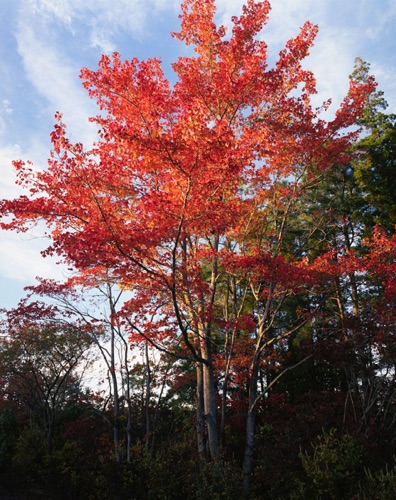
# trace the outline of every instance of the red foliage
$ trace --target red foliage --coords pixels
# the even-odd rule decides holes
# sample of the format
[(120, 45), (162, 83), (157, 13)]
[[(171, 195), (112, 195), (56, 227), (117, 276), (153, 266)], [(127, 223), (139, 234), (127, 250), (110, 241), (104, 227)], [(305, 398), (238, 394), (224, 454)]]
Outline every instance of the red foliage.
[[(307, 21), (296, 37), (289, 40), (272, 69), (268, 67), (266, 43), (256, 37), (268, 20), (270, 2), (249, 0), (240, 17), (232, 19), (233, 27), (229, 37), (225, 28), (214, 24), (215, 0), (185, 0), (182, 5), (181, 31), (172, 36), (194, 47), (195, 55), (178, 59), (173, 65), (176, 81), (173, 87), (165, 77), (158, 59), (123, 61), (118, 53), (102, 56), (97, 70), (82, 69), (81, 77), (90, 97), (96, 100), (102, 113), (90, 120), (98, 125), (99, 138), (91, 151), (69, 141), (60, 112), (51, 137), (53, 149), (46, 169), (35, 173), (28, 162), (16, 161), (17, 182), (28, 190), (28, 196), (0, 201), (0, 215), (8, 218), (0, 227), (20, 231), (42, 219), (51, 230), (52, 244), (43, 254), (57, 253), (86, 279), (104, 269), (110, 269), (114, 280), (134, 294), (123, 311), (133, 333), (142, 332), (149, 338), (170, 344), (211, 368), (216, 335), (224, 332), (221, 309), (228, 308), (224, 327), (237, 329), (233, 375), (238, 385), (249, 371), (252, 355), (256, 364), (271, 339), (263, 336), (278, 313), (284, 298), (313, 287), (335, 273), (358, 269), (350, 254), (343, 264), (326, 254), (311, 263), (301, 255), (290, 255), (287, 243), (289, 213), (317, 175), (335, 164), (342, 165), (350, 160), (350, 146), (359, 131), (347, 131), (356, 122), (375, 83), (371, 78), (362, 83), (353, 82), (334, 119), (327, 122), (311, 104), (311, 96), (316, 92), (314, 75), (301, 66), (316, 37), (317, 27)], [(223, 305), (229, 280), (236, 280), (241, 291), (234, 300), (233, 307)], [(260, 327), (260, 339), (254, 336)]]

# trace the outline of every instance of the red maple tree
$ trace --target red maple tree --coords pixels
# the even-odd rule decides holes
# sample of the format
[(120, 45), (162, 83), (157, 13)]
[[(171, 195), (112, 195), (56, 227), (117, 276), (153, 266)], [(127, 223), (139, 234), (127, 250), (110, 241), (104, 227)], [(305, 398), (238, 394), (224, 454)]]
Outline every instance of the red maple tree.
[[(91, 150), (85, 150), (82, 144), (70, 142), (60, 113), (51, 136), (53, 148), (47, 167), (37, 173), (24, 161), (14, 161), (19, 183), (28, 189), (29, 195), (1, 202), (1, 213), (12, 218), (1, 226), (13, 230), (25, 230), (31, 223), (42, 219), (51, 230), (52, 244), (44, 254), (57, 253), (83, 273), (94, 273), (98, 265), (110, 270), (119, 283), (133, 292), (133, 297), (124, 307), (132, 329), (160, 342), (163, 337), (169, 339), (195, 362), (197, 375), (197, 422), (199, 450), (204, 455), (206, 435), (212, 459), (219, 459), (215, 374), (213, 356), (217, 344), (225, 341), (220, 312), (226, 310), (230, 325), (250, 324), (249, 390), (245, 474), (249, 479), (253, 466), (253, 444), (258, 372), (266, 348), (275, 342), (269, 331), (286, 297), (312, 284), (312, 274), (303, 253), (288, 255), (287, 235), (299, 198), (314, 187), (329, 166), (349, 162), (349, 147), (358, 132), (345, 129), (354, 125), (374, 84), (372, 79), (359, 84), (351, 80), (349, 92), (330, 122), (320, 116), (327, 104), (316, 110), (311, 104), (311, 96), (316, 93), (314, 75), (302, 67), (318, 29), (307, 21), (296, 37), (289, 40), (273, 67), (268, 67), (267, 46), (259, 34), (269, 18), (270, 2), (248, 0), (240, 17), (232, 17), (232, 31), (214, 24), (215, 0), (185, 0), (182, 5), (181, 30), (172, 36), (194, 47), (195, 55), (180, 58), (172, 65), (178, 81), (172, 86), (164, 76), (159, 59), (123, 61), (118, 53), (101, 58), (97, 72), (85, 69), (80, 73), (90, 97), (96, 100), (103, 113), (91, 119), (98, 125), (99, 139)], [(232, 282), (239, 289), (231, 302), (223, 299)]]

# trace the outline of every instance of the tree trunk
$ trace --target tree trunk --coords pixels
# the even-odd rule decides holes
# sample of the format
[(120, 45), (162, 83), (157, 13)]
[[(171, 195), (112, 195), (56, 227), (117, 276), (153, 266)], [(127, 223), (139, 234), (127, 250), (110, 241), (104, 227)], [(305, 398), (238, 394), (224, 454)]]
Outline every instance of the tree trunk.
[(126, 432), (126, 461), (130, 463), (131, 446), (132, 438), (131, 434), (132, 428), (132, 415), (131, 392), (131, 382), (129, 374), (128, 365), (128, 344), (124, 341), (125, 347), (124, 355), (125, 375), (125, 386), (127, 409), (127, 418), (125, 430)]
[[(219, 458), (219, 442), (217, 424), (217, 416), (216, 399), (214, 378), (213, 367), (212, 363), (203, 365), (203, 382), (204, 404), (204, 408), (207, 431), (208, 431), (208, 441), (210, 456), (213, 461), (217, 462)], [(209, 358), (211, 362), (211, 354)]]
[(228, 386), (229, 374), (228, 363), (227, 363), (222, 391), (221, 410), (220, 436), (220, 447), (223, 451), (224, 448), (225, 434), (226, 408), (227, 410), (227, 396)]
[(145, 446), (147, 450), (149, 449), (150, 439), (150, 400), (151, 396), (150, 392), (151, 380), (151, 375), (149, 355), (148, 348), (148, 344), (146, 341), (145, 347), (146, 369), (146, 376), (145, 413), (146, 429)]
[(229, 378), (230, 376), (231, 362), (233, 354), (233, 350), (235, 339), (237, 329), (235, 327), (231, 335), (231, 339), (229, 339), (229, 332), (227, 335), (225, 346), (225, 366), (224, 381), (222, 391), (221, 412), (220, 435), (220, 448), (223, 449), (224, 448), (225, 434), (225, 427), (227, 404), (227, 398)]
[(197, 380), (196, 397), (196, 417), (197, 439), (199, 457), (202, 462), (206, 461), (206, 436), (205, 427), (204, 408), (203, 385), (203, 370), (202, 363), (196, 362), (196, 376)]
[(119, 403), (118, 384), (116, 372), (115, 361), (115, 336), (114, 329), (115, 328), (111, 327), (111, 341), (110, 352), (111, 354), (110, 375), (112, 383), (113, 399), (114, 408), (113, 409), (113, 438), (115, 457), (117, 462), (120, 462), (119, 439)]
[(162, 399), (166, 384), (166, 381), (171, 362), (169, 360), (166, 370), (161, 386), (160, 394), (158, 396), (157, 402), (155, 408), (152, 425), (151, 440), (150, 448), (152, 453), (154, 451), (155, 439), (156, 429), (159, 412), (160, 407), (162, 400)]
[(254, 468), (254, 449), (255, 435), (256, 413), (256, 406), (255, 404), (257, 396), (257, 388), (259, 368), (259, 355), (256, 351), (251, 368), (251, 374), (249, 382), (249, 403), (246, 421), (246, 427), (245, 448), (243, 468), (243, 490), (246, 496), (251, 488), (251, 480)]

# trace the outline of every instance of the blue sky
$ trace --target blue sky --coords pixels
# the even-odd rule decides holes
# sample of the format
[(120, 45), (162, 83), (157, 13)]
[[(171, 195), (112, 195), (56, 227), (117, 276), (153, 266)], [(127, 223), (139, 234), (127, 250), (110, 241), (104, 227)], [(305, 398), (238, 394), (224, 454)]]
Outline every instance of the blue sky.
[[(11, 161), (19, 158), (32, 160), (37, 168), (45, 168), (50, 148), (49, 136), (53, 126), (55, 111), (62, 111), (71, 139), (89, 145), (95, 137), (95, 130), (86, 120), (98, 111), (82, 89), (78, 73), (83, 66), (95, 69), (102, 53), (118, 51), (125, 60), (136, 56), (141, 59), (154, 56), (161, 57), (169, 79), (173, 78), (169, 64), (187, 49), (179, 42), (171, 39), (169, 32), (178, 30), (180, 0), (0, 0), (0, 198), (11, 198), (20, 193), (14, 183), (14, 177)], [(355, 57), (360, 57), (368, 62), (389, 104), (388, 112), (396, 112), (396, 0), (272, 0), (272, 9), (269, 23), (261, 35), (268, 43), (270, 56), (273, 60), (289, 38), (297, 34), (306, 19), (319, 25), (319, 34), (305, 66), (314, 71), (318, 87), (317, 105), (331, 97), (335, 108), (347, 91), (348, 77), (352, 70)], [(0, 307), (13, 307), (24, 294), (22, 287), (34, 283), (36, 276), (62, 279), (65, 271), (53, 261), (41, 258), (40, 250), (46, 246), (40, 228), (17, 236), (6, 232), (0, 232)], [(218, 0), (218, 22), (228, 25), (231, 15), (240, 13), (243, 0)]]

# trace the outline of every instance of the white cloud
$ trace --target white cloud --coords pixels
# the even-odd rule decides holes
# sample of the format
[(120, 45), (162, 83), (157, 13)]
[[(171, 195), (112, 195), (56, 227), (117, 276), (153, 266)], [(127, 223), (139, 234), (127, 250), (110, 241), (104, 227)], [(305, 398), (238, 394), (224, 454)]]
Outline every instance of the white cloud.
[(387, 30), (395, 31), (396, 9), (396, 3), (392, 0), (386, 0), (382, 3), (380, 9), (376, 0), (365, 0), (360, 11), (361, 13), (359, 20), (359, 24), (362, 26), (364, 35), (369, 39), (375, 42), (381, 42), (384, 34)]
[(107, 33), (102, 29), (92, 29), (90, 36), (90, 46), (95, 48), (99, 48), (102, 53), (106, 54), (110, 54), (116, 51), (116, 45), (112, 41), (111, 34)]
[(39, 14), (41, 16), (54, 16), (64, 23), (70, 25), (72, 18), (72, 6), (69, 0), (26, 0), (22, 8), (24, 10), (30, 11), (35, 14)]
[(379, 83), (379, 90), (385, 91), (384, 93), (384, 97), (388, 104), (388, 109), (385, 111), (391, 113), (396, 113), (396, 81), (395, 77), (396, 67), (395, 72), (391, 71), (389, 65), (385, 63), (383, 64), (375, 62), (371, 66), (371, 70), (374, 75)]
[[(313, 71), (317, 82), (317, 88), (318, 94), (313, 99), (314, 104), (319, 107), (326, 99), (332, 98), (332, 105), (329, 111), (335, 111), (338, 106), (345, 96), (348, 91), (349, 83), (349, 74), (353, 72), (354, 58), (359, 54), (355, 54), (350, 50), (346, 50), (351, 39), (351, 33), (344, 33), (336, 29), (326, 29), (319, 33), (315, 45), (311, 50), (311, 54), (303, 64)], [(344, 46), (344, 50), (340, 49)]]
[[(21, 286), (33, 284), (36, 276), (48, 277), (55, 279), (64, 279), (64, 266), (56, 265), (58, 258), (43, 258), (39, 252), (48, 247), (49, 241), (43, 238), (45, 229), (42, 225), (25, 233), (21, 234), (5, 231), (0, 231), (0, 285), (5, 279), (20, 283), (15, 286), (19, 289), (13, 302), (22, 296)], [(21, 147), (17, 144), (11, 144), (0, 147), (0, 164), (1, 168), (0, 187), (0, 199), (13, 199), (27, 192), (15, 184), (15, 174), (11, 165), (13, 160), (21, 158), (31, 158), (32, 156), (21, 151)], [(11, 300), (12, 290), (7, 294), (3, 290), (0, 296), (1, 302), (0, 306), (4, 305), (4, 300)]]
[(97, 47), (103, 52), (108, 53), (116, 50), (116, 39), (122, 31), (131, 36), (142, 40), (150, 30), (150, 23), (157, 17), (165, 12), (171, 12), (177, 14), (180, 4), (180, 0), (118, 0), (114, 1), (104, 0), (51, 0), (29, 0), (28, 4), (31, 10), (44, 16), (55, 18), (62, 23), (73, 33), (77, 31), (77, 23), (82, 23), (87, 33), (87, 38), (93, 48)]
[(10, 102), (8, 99), (4, 99), (2, 102), (2, 112), (9, 115), (10, 114), (12, 114), (13, 110), (13, 109), (10, 104)]
[(62, 279), (63, 275), (62, 266), (55, 265), (55, 259), (47, 258), (43, 258), (39, 252), (45, 248), (45, 243), (43, 239), (32, 236), (28, 234), (20, 235), (3, 231), (1, 234), (0, 257), (0, 275), (6, 278), (26, 282), (32, 284), (34, 277), (39, 276)]
[(10, 103), (8, 99), (4, 99), (1, 103), (0, 108), (0, 136), (1, 138), (4, 134), (6, 130), (6, 126), (8, 117), (13, 113), (13, 109), (10, 105)]
[[(25, 286), (33, 283), (36, 276), (50, 277), (56, 279), (62, 279), (64, 270), (64, 266), (60, 266), (56, 265), (57, 258), (43, 258), (39, 252), (48, 246), (49, 240), (43, 239), (44, 227), (39, 227), (22, 234), (5, 231), (0, 231), (0, 283), (5, 279), (13, 280), (21, 285)], [(20, 187), (15, 184), (15, 176), (14, 171), (11, 166), (13, 160), (28, 156), (23, 154), (19, 145), (15, 144), (11, 145), (0, 147), (0, 165), (2, 169), (0, 180), (0, 199), (13, 199), (25, 193)], [(20, 290), (17, 295), (21, 298), (22, 290)], [(12, 290), (7, 294), (11, 296)], [(6, 295), (3, 290), (2, 295)]]
[(16, 36), (19, 53), (22, 59), (26, 76), (37, 91), (47, 99), (47, 105), (45, 114), (49, 117), (54, 115), (55, 111), (64, 112), (66, 122), (72, 133), (85, 143), (91, 143), (93, 139), (93, 127), (88, 122), (88, 117), (96, 112), (94, 105), (88, 98), (78, 77), (79, 69), (78, 64), (68, 59), (66, 51), (52, 43), (51, 33), (47, 30), (45, 24), (41, 23), (31, 12), (25, 12), (19, 20)]
[(11, 167), (12, 161), (21, 157), (21, 153), (20, 146), (16, 144), (11, 144), (0, 147), (0, 161), (1, 171), (0, 194), (0, 199), (7, 198), (13, 198), (21, 194), (21, 190), (15, 183), (15, 175), (13, 170)]

